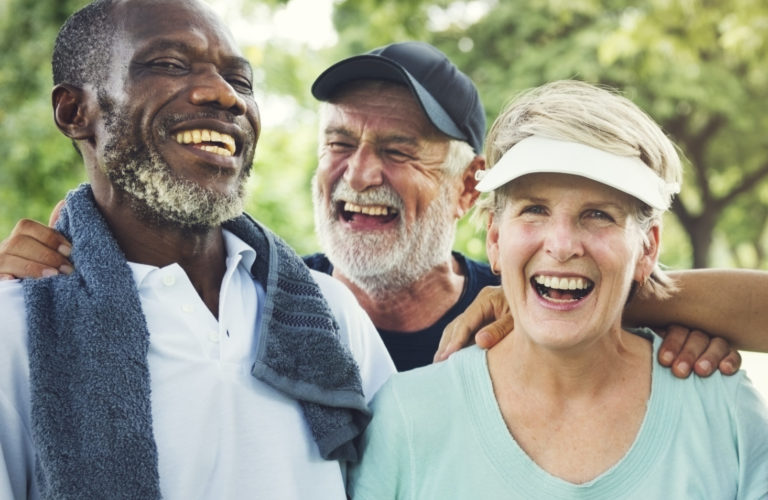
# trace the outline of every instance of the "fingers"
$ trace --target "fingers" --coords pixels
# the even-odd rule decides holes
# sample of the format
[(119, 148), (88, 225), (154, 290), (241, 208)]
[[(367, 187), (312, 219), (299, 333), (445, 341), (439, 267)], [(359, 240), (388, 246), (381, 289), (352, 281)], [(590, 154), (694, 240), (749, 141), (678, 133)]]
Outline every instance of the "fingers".
[(71, 245), (61, 234), (35, 221), (24, 219), (17, 223), (9, 237), (0, 243), (0, 275), (10, 275), (14, 277), (43, 277), (62, 273), (69, 274), (73, 269), (68, 257), (71, 252)]
[(505, 315), (492, 323), (482, 328), (475, 337), (475, 341), (477, 345), (485, 349), (489, 349), (495, 345), (510, 333), (514, 327), (514, 318), (510, 315)]
[(684, 343), (687, 338), (689, 329), (676, 325), (671, 325), (665, 330), (656, 330), (664, 339), (658, 351), (658, 356), (660, 364), (667, 367), (671, 366), (681, 351)]
[(732, 375), (736, 373), (740, 368), (742, 362), (742, 358), (739, 352), (734, 349), (730, 349), (729, 353), (720, 362), (718, 366), (719, 370), (725, 375)]
[(680, 378), (685, 378), (689, 376), (695, 363), (706, 349), (709, 343), (709, 337), (699, 330), (691, 330), (683, 346), (681, 351), (678, 355), (672, 366), (673, 374)]
[(444, 330), (434, 357), (432, 362), (437, 362), (445, 360), (452, 354), (471, 342), (474, 331), (488, 321), (483, 317), (484, 309), (475, 307), (474, 301), (463, 313), (449, 323)]
[(685, 378), (690, 375), (694, 363), (705, 350), (709, 342), (709, 338), (701, 332), (676, 325), (672, 325), (667, 328), (665, 337), (659, 352), (659, 362), (665, 366), (670, 366), (674, 375), (680, 378)]
[(713, 337), (710, 341), (705, 351), (699, 357), (694, 366), (694, 370), (697, 375), (704, 377), (711, 375), (717, 369), (722, 365), (726, 370), (720, 370), (725, 374), (729, 375), (735, 373), (740, 365), (741, 358), (739, 353), (731, 348), (727, 341), (718, 337)]
[(465, 311), (445, 327), (437, 352), (434, 358), (435, 362), (445, 360), (453, 353), (472, 342), (475, 334), (484, 325), (493, 324), (488, 331), (489, 338), (483, 340), (490, 345), (494, 345), (493, 338), (500, 335), (500, 331), (508, 322), (511, 318), (502, 323), (491, 323), (508, 315), (508, 307), (501, 287), (486, 287), (482, 289), (475, 299)]
[(705, 333), (699, 330), (690, 330), (684, 327), (673, 325), (667, 328), (665, 338), (659, 350), (659, 362), (665, 366), (671, 366), (674, 375), (680, 378), (686, 378), (693, 371), (699, 376), (705, 377), (711, 375), (717, 368), (727, 375), (735, 373), (741, 365), (741, 355), (736, 351), (731, 349), (730, 345), (723, 339), (718, 337), (711, 338)]

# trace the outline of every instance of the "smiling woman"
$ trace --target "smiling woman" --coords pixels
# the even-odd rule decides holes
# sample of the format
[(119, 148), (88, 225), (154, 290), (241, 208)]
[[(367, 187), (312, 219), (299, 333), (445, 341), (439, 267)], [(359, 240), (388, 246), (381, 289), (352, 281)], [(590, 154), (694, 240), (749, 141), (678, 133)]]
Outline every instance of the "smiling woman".
[[(662, 215), (679, 189), (681, 166), (675, 148), (658, 126), (631, 102), (607, 90), (576, 81), (563, 81), (542, 86), (519, 96), (496, 120), (487, 139), (487, 156), (492, 169), (483, 175), (477, 189), (489, 193), (481, 205), (489, 215), (487, 249), (491, 265), (501, 276), (502, 288), (515, 322), (515, 331), (486, 353), (475, 346), (455, 354), (444, 363), (394, 376), (374, 399), (374, 420), (366, 432), (363, 461), (351, 473), (354, 498), (462, 498), (471, 496), (489, 498), (761, 498), (768, 494), (768, 412), (744, 374), (679, 380), (656, 362), (659, 341), (649, 330), (624, 330), (620, 321), (625, 305), (637, 294), (671, 291), (675, 284), (657, 267)], [(458, 464), (454, 456), (468, 457)]]

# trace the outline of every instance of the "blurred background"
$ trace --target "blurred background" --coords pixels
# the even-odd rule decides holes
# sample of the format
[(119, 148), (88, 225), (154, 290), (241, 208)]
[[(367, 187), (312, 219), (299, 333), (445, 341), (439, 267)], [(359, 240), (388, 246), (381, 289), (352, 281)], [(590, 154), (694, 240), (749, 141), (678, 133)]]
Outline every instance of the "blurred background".
[[(207, 0), (228, 23), (255, 69), (255, 87), (264, 125), (249, 186), (248, 210), (292, 244), (301, 253), (316, 252), (309, 184), (315, 165), (317, 141), (316, 103), (308, 90), (315, 77), (333, 61), (395, 41), (425, 40), (439, 47), (478, 85), (490, 124), (499, 110), (517, 92), (553, 79), (574, 78), (616, 87), (658, 121), (681, 149), (686, 167), (684, 188), (665, 223), (661, 260), (671, 268), (712, 267), (768, 268), (768, 4), (760, 0), (473, 0)], [(0, 240), (7, 235), (20, 217), (47, 221), (52, 205), (86, 177), (73, 146), (57, 131), (51, 118), (50, 95), (51, 83), (50, 58), (54, 37), (67, 15), (88, 2), (80, 0), (0, 0)], [(465, 219), (460, 225), (456, 248), (474, 257), (484, 259), (484, 233)], [(764, 394), (768, 395), (768, 355), (745, 353), (745, 368)]]

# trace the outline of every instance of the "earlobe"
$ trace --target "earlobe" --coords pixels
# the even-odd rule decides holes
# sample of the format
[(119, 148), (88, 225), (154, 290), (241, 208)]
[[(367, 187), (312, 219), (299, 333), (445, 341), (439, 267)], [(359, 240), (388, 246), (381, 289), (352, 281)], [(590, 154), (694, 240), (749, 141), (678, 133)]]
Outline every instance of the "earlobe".
[(58, 127), (64, 135), (74, 140), (87, 140), (93, 136), (92, 125), (93, 121), (90, 115), (88, 107), (85, 101), (85, 94), (83, 90), (79, 88), (64, 84), (59, 84), (52, 90), (52, 102), (54, 114), (54, 119)]
[(485, 167), (485, 159), (481, 156), (475, 156), (472, 162), (466, 168), (462, 176), (462, 189), (457, 206), (457, 218), (460, 218), (473, 207), (478, 198), (480, 193), (476, 188), (478, 182), (475, 177), (475, 173)]
[(635, 281), (642, 283), (651, 275), (656, 265), (660, 249), (660, 228), (658, 224), (654, 224), (648, 231), (646, 235), (646, 241), (643, 246), (636, 268), (635, 275)]
[(498, 244), (499, 236), (498, 225), (495, 223), (493, 214), (491, 213), (488, 220), (486, 236), (486, 252), (491, 269), (495, 272), (498, 268), (499, 252)]

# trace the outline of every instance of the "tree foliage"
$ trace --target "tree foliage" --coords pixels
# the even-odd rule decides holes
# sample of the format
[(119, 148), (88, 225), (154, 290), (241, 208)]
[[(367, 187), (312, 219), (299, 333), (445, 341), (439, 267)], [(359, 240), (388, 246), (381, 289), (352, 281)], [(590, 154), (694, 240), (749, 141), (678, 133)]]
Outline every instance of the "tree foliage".
[(0, 52), (2, 59), (0, 66), (0, 137), (0, 156), (2, 163), (0, 170), (0, 234), (7, 235), (16, 220), (25, 217), (47, 220), (51, 207), (68, 190), (84, 179), (82, 163), (71, 144), (58, 132), (51, 118), (50, 93), (52, 79), (49, 60), (57, 31), (70, 12), (82, 5), (82, 1), (43, 0), (34, 2), (8, 0), (0, 4), (0, 23)]

